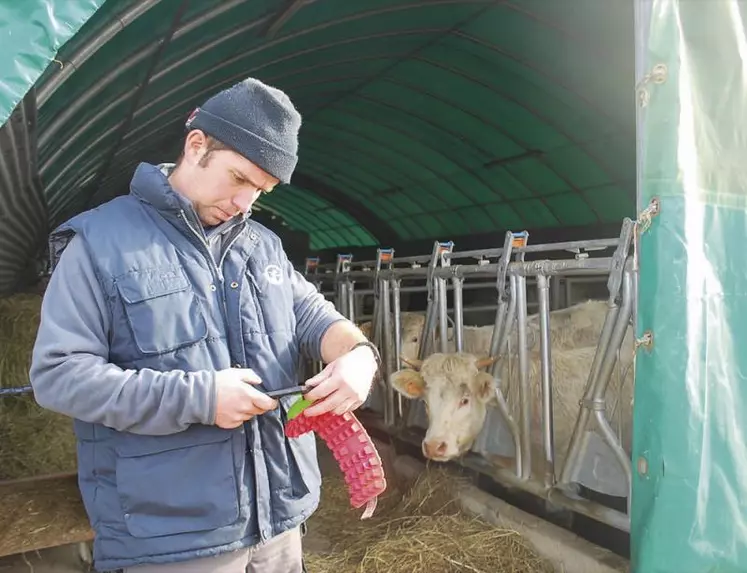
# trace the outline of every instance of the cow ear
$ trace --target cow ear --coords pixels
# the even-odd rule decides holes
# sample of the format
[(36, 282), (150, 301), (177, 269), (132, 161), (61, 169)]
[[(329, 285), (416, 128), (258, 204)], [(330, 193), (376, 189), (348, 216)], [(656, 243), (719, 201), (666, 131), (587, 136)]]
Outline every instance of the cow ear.
[(401, 394), (406, 397), (412, 399), (422, 398), (425, 388), (425, 381), (420, 373), (412, 369), (402, 369), (392, 374), (391, 379), (392, 386)]
[(481, 402), (486, 403), (492, 399), (495, 395), (495, 382), (493, 376), (486, 372), (479, 372), (475, 377), (475, 395)]

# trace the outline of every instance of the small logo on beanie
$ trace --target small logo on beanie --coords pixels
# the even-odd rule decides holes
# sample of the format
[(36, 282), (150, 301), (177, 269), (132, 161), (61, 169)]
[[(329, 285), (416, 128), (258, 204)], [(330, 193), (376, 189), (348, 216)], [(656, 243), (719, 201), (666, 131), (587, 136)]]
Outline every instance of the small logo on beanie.
[(280, 285), (283, 281), (282, 272), (279, 266), (274, 264), (270, 264), (265, 268), (264, 273), (265, 277), (270, 284), (276, 285)]
[(196, 115), (199, 110), (199, 107), (196, 107), (190, 114), (186, 122), (186, 126), (187, 128), (191, 127), (191, 125)]

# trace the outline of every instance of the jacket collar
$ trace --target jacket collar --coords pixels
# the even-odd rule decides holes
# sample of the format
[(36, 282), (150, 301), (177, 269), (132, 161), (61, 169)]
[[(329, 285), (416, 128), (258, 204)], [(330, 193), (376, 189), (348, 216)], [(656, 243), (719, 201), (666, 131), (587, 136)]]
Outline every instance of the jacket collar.
[[(131, 181), (130, 188), (130, 193), (139, 200), (151, 205), (168, 219), (172, 219), (184, 212), (190, 219), (202, 228), (191, 201), (173, 189), (168, 178), (175, 165), (171, 163), (165, 163), (154, 165), (143, 162), (138, 165)], [(251, 209), (245, 214), (240, 214), (214, 228), (215, 232), (225, 232), (237, 224), (245, 222), (251, 215)]]

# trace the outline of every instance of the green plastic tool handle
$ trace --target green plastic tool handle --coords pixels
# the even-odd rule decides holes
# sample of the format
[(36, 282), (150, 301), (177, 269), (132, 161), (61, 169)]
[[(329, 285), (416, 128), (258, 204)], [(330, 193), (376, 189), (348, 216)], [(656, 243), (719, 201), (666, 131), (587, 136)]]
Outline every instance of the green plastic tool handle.
[(291, 420), (298, 416), (301, 412), (313, 403), (313, 402), (302, 397), (299, 397), (299, 399), (295, 401), (289, 409), (287, 415), (287, 419)]

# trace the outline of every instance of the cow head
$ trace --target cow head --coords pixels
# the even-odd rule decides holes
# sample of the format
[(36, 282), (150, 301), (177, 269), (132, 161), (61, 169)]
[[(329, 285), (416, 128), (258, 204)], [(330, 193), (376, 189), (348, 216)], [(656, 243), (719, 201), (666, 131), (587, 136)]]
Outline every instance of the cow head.
[(447, 461), (461, 455), (470, 449), (484, 424), (488, 404), (495, 395), (493, 375), (479, 370), (493, 363), (495, 358), (480, 359), (474, 355), (463, 353), (440, 354), (435, 352), (423, 361), (402, 358), (411, 367), (397, 371), (391, 377), (392, 386), (401, 394), (410, 399), (420, 398), (424, 400), (429, 421), (428, 429), (422, 445), (424, 456), (436, 461)]
[[(417, 358), (420, 345), (421, 333), (425, 323), (425, 314), (417, 312), (403, 312), (401, 315), (401, 352), (402, 356), (409, 360)], [(373, 324), (372, 321), (366, 321), (358, 326), (361, 331), (370, 341), (372, 337)]]
[(409, 360), (416, 359), (419, 352), (422, 330), (425, 324), (425, 315), (417, 313), (403, 313), (401, 321), (401, 354)]

